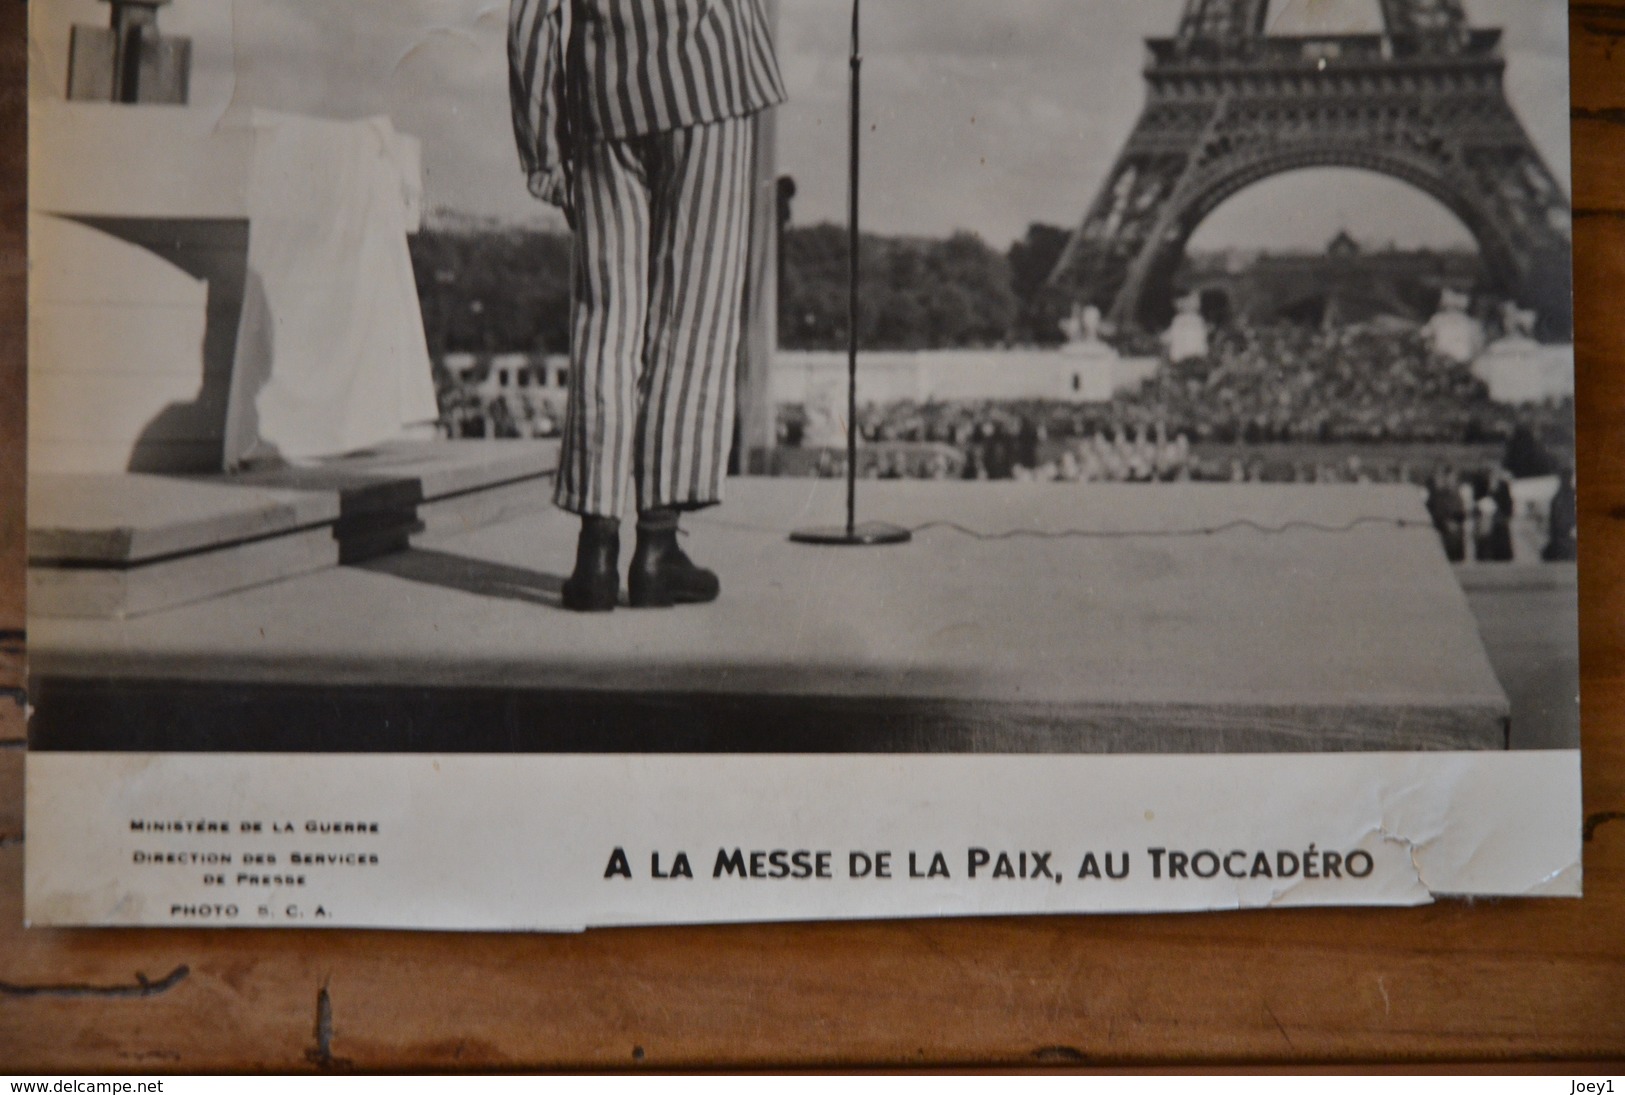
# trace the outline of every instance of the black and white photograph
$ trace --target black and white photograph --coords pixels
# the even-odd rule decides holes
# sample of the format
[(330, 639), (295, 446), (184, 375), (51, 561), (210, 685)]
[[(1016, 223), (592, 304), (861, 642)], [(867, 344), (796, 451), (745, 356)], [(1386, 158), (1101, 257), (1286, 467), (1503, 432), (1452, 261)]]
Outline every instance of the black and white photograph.
[(1579, 668), (1567, 6), (1556, 0), (202, 0), (53, 0), (30, 7), (29, 915), (33, 923), (517, 929), (717, 920), (1407, 903), (1448, 895), (1579, 894)]

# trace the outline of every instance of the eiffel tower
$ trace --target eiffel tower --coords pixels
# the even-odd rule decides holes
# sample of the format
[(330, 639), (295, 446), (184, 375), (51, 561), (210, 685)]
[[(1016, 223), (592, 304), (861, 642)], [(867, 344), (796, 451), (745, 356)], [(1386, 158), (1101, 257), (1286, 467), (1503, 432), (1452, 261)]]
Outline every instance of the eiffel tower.
[(1246, 187), (1280, 173), (1315, 167), (1363, 168), (1404, 181), (1437, 199), (1462, 221), (1479, 245), (1491, 292), (1539, 312), (1545, 337), (1567, 338), (1572, 328), (1570, 203), (1505, 97), (1501, 30), (1470, 26), (1459, 0), (1379, 0), (1385, 28), (1381, 34), (1277, 36), (1266, 33), (1270, 0), (1187, 0), (1176, 37), (1149, 39), (1148, 94), (1141, 118), (1094, 203), (1059, 261), (1051, 282), (1098, 308), (1120, 328), (1160, 328), (1170, 315), (1174, 279), (1192, 233), (1219, 205)]

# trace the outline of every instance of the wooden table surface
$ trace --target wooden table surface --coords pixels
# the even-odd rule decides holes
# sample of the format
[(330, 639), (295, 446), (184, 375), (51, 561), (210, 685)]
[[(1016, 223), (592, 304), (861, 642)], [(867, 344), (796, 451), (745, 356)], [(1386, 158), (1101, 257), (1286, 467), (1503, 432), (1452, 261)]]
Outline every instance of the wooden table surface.
[[(1521, 1063), (1560, 1069), (1625, 1057), (1625, 588), (1625, 310), (1614, 297), (1625, 284), (1625, 0), (1573, 5), (1579, 444), (1586, 832), (1584, 900), (1454, 903), (1402, 911), (1309, 910), (1192, 916), (1073, 918), (611, 931), (573, 937), (22, 930), (21, 707), (0, 701), (0, 1071), (360, 1070), (721, 1067), (1122, 1066)], [(24, 4), (0, 4), (0, 405), (0, 685), (18, 697), (23, 626), (24, 170)]]

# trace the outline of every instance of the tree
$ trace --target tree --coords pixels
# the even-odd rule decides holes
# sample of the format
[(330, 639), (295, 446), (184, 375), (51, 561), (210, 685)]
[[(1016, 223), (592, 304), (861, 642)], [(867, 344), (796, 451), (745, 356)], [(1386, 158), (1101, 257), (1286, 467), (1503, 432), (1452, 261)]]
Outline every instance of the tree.
[(1024, 238), (1013, 243), (1007, 256), (1012, 278), (1012, 287), (1018, 302), (1013, 337), (1020, 342), (1054, 346), (1065, 340), (1059, 324), (1070, 314), (1072, 301), (1065, 292), (1050, 285), (1049, 281), (1071, 236), (1071, 232), (1058, 227), (1035, 223), (1030, 225)]
[(933, 320), (927, 340), (932, 347), (991, 345), (1008, 339), (1016, 318), (1017, 299), (1012, 286), (1011, 269), (1005, 257), (990, 249), (977, 235), (960, 231), (944, 241), (927, 244), (924, 264), (928, 311)]
[(571, 239), (565, 234), (525, 230), (481, 230), (456, 232), (427, 230), (412, 238), (410, 244), (429, 348), (435, 358), (449, 352), (566, 352), (569, 342)]
[[(864, 346), (875, 349), (913, 350), (984, 345), (1005, 340), (1014, 317), (1016, 305), (1007, 261), (971, 233), (959, 233), (946, 240), (865, 236), (860, 241), (859, 335)], [(787, 231), (784, 242), (785, 274), (780, 287), (780, 340), (788, 349), (843, 349), (847, 342), (848, 236), (840, 226), (826, 224)]]

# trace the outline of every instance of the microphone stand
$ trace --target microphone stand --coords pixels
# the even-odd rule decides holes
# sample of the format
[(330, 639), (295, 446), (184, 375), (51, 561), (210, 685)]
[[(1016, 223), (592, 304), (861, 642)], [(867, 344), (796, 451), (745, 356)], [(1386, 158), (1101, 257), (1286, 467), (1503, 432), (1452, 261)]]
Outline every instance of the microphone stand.
[(859, 334), (859, 195), (861, 127), (861, 97), (860, 0), (853, 0), (850, 66), (849, 192), (848, 349), (847, 492), (846, 523), (844, 527), (809, 528), (793, 532), (790, 538), (795, 543), (830, 546), (871, 546), (907, 543), (913, 538), (909, 530), (890, 524), (870, 522), (859, 525), (856, 516), (857, 441), (858, 432), (856, 387)]

